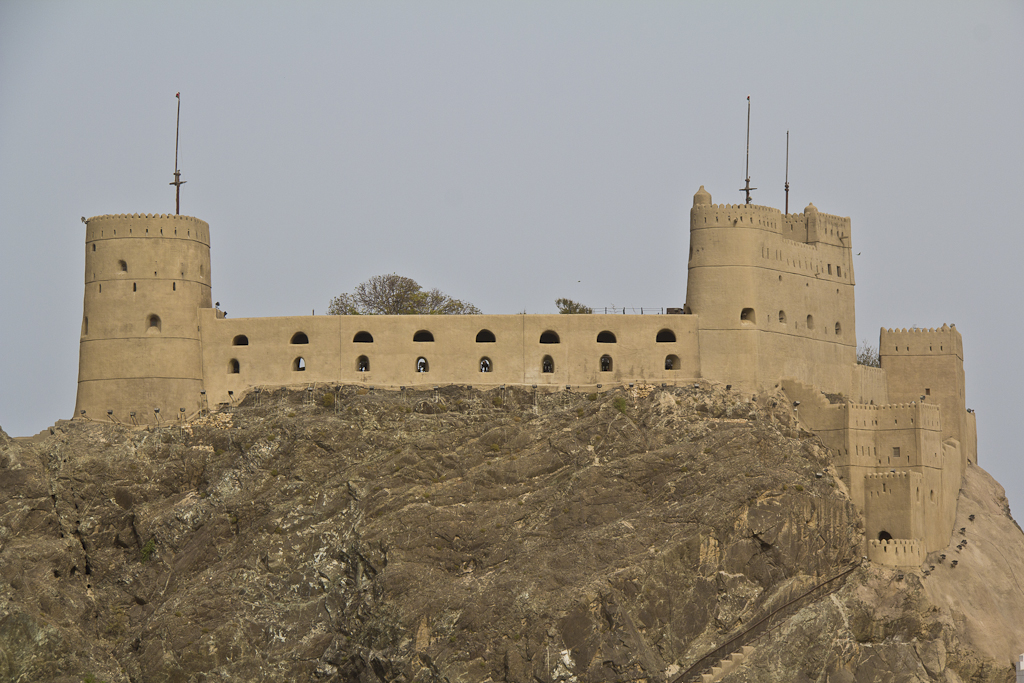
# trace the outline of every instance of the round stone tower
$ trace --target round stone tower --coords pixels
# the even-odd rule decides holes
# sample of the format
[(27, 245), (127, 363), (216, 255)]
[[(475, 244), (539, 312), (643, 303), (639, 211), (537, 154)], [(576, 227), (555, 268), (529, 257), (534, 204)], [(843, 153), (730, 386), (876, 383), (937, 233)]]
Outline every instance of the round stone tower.
[(128, 214), (96, 216), (86, 221), (84, 314), (82, 323), (76, 417), (140, 424), (176, 420), (184, 407), (186, 416), (195, 413), (200, 407), (202, 384), (202, 359), (198, 309), (211, 307), (209, 224), (194, 217), (166, 214)]

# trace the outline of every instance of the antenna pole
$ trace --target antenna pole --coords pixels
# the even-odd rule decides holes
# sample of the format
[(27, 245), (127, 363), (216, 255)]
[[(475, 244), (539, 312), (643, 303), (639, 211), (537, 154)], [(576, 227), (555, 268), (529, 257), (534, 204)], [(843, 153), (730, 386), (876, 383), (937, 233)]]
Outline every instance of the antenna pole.
[(790, 188), (788, 180), (788, 169), (789, 147), (789, 132), (787, 129), (786, 163), (785, 182), (785, 212), (788, 216), (788, 206), (789, 190)]
[(176, 186), (176, 215), (180, 215), (180, 186), (187, 181), (180, 181), (180, 171), (178, 168), (178, 147), (180, 124), (180, 92), (176, 93), (177, 105), (176, 137), (175, 146), (175, 167), (174, 176), (175, 180), (168, 184)]
[(750, 186), (749, 165), (749, 142), (750, 120), (750, 97), (749, 94), (747, 98), (748, 104), (748, 117), (747, 126), (746, 149), (746, 178), (745, 187), (739, 190), (745, 192), (746, 204), (751, 204), (752, 200), (750, 194), (752, 190), (758, 189)]

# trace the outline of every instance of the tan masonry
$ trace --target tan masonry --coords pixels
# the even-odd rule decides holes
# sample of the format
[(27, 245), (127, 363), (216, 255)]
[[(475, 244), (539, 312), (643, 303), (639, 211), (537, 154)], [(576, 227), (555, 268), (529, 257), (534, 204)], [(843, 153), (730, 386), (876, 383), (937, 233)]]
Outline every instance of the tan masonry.
[[(801, 421), (835, 452), (839, 471), (866, 523), (865, 552), (871, 560), (899, 566), (918, 566), (926, 554), (948, 545), (963, 469), (977, 459), (975, 416), (966, 410), (962, 339), (954, 326), (925, 330), (881, 330), (879, 346), (881, 369), (858, 365), (850, 218), (822, 214), (811, 204), (799, 215), (757, 205), (716, 205), (701, 186), (691, 208), (686, 301), (680, 314), (638, 315), (317, 316), (228, 319), (212, 305), (208, 223), (188, 216), (143, 214), (103, 215), (86, 221), (85, 286), (76, 417), (142, 424), (190, 417), (203, 407), (232, 402), (256, 386), (359, 383), (378, 387), (459, 385), (611, 388), (633, 382), (676, 385), (704, 377), (752, 392), (783, 385)], [(831, 404), (822, 392), (846, 397)]]

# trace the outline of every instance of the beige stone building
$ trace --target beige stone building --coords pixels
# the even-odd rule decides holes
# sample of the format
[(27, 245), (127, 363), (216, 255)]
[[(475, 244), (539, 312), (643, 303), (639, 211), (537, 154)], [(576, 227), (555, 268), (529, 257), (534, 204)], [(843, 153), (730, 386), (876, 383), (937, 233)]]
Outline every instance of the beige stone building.
[[(212, 305), (208, 223), (179, 215), (103, 215), (86, 221), (85, 291), (76, 417), (139, 424), (186, 418), (206, 407), (235, 402), (254, 387), (351, 383), (388, 388), (457, 384), (477, 386), (524, 385), (554, 390), (605, 389), (630, 383), (681, 384), (701, 379), (723, 382), (748, 393), (783, 386), (801, 420), (836, 453), (839, 473), (865, 518), (869, 558), (897, 566), (918, 566), (928, 552), (947, 547), (963, 469), (976, 459), (975, 416), (965, 408), (962, 340), (955, 328), (880, 331), (881, 369), (858, 365), (850, 218), (822, 214), (811, 204), (799, 215), (755, 205), (716, 205), (702, 186), (691, 209), (686, 304), (678, 315), (628, 315), (318, 316), (228, 319)], [(847, 398), (832, 404), (824, 393)]]

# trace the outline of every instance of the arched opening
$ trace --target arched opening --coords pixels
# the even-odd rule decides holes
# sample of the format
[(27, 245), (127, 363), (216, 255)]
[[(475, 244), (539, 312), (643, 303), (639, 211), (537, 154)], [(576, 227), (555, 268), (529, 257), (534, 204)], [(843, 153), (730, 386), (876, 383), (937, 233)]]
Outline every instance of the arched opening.
[(147, 331), (152, 333), (153, 332), (159, 332), (161, 329), (161, 320), (159, 316), (155, 314), (151, 314), (147, 320)]
[(680, 370), (680, 361), (677, 355), (668, 355), (665, 360), (665, 369), (671, 371)]
[(238, 374), (240, 371), (240, 362), (236, 359), (230, 359), (228, 366), (228, 374)]
[(611, 372), (613, 364), (611, 356), (607, 355), (603, 355), (600, 359), (600, 368), (602, 372)]
[(362, 355), (357, 358), (356, 365), (357, 372), (370, 372), (370, 363), (368, 357), (364, 355)]
[(807, 329), (812, 330), (814, 329), (814, 320), (812, 315), (808, 315), (806, 319), (806, 321)]
[(744, 308), (741, 312), (740, 318), (741, 322), (752, 324), (756, 324), (756, 317), (755, 312), (753, 308)]
[(560, 343), (560, 339), (558, 334), (553, 331), (549, 330), (542, 333), (539, 340), (541, 344), (556, 344)]
[(476, 336), (476, 343), (492, 343), (496, 342), (496, 338), (493, 332), (486, 329), (482, 329), (484, 330), (480, 330)]
[(672, 330), (668, 329), (662, 329), (657, 333), (656, 342), (659, 343), (665, 343), (676, 342), (676, 335)]
[(361, 331), (356, 333), (353, 339), (353, 343), (372, 343), (373, 339), (372, 335), (366, 331)]
[(291, 344), (308, 344), (309, 342), (308, 336), (303, 332), (295, 332), (290, 341)]
[(490, 359), (486, 357), (482, 357), (480, 361), (479, 366), (479, 370), (483, 373), (488, 373), (492, 371), (492, 363)]
[(778, 322), (784, 324), (786, 323), (786, 315), (784, 310), (780, 310), (778, 313)]
[(87, 336), (88, 334), (88, 318), (87, 316), (83, 318), (82, 332), (82, 336)]
[(878, 541), (884, 541), (891, 540), (892, 538), (891, 534), (884, 530), (879, 532), (878, 537)]
[(554, 373), (554, 362), (551, 356), (545, 355), (542, 361), (542, 373)]
[(835, 324), (835, 334), (837, 335), (841, 335), (841, 325), (838, 321)]
[(607, 331), (603, 331), (598, 334), (597, 339), (597, 343), (616, 343), (616, 338), (613, 332)]
[(293, 371), (305, 371), (306, 365), (304, 358), (298, 356), (293, 362), (292, 369), (293, 367)]
[(122, 260), (119, 260), (118, 263), (119, 270), (122, 272), (127, 272), (127, 266), (126, 261)]
[(232, 345), (237, 346), (245, 346), (249, 344), (249, 341), (246, 335), (236, 335), (232, 341)]
[(419, 357), (416, 362), (416, 373), (424, 373), (429, 372), (429, 363), (425, 357)]
[(415, 333), (413, 340), (415, 342), (433, 342), (434, 338), (431, 332), (426, 330), (420, 330)]

